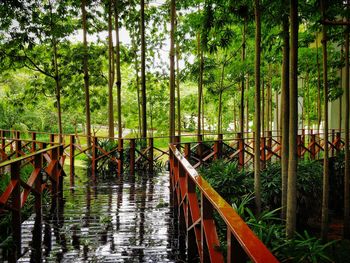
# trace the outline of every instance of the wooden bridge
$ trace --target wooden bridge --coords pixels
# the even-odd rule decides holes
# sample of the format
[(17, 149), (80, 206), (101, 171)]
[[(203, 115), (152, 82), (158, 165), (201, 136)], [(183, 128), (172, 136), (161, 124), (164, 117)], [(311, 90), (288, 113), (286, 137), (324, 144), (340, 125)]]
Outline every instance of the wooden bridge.
[[(53, 262), (69, 258), (73, 250), (77, 253), (82, 246), (82, 261), (95, 256), (102, 262), (132, 262), (152, 260), (174, 262), (178, 260), (208, 262), (224, 262), (224, 254), (227, 262), (245, 262), (249, 259), (255, 262), (278, 262), (234, 211), (196, 171), (198, 167), (219, 158), (237, 162), (241, 168), (253, 166), (255, 141), (253, 134), (207, 135), (198, 135), (195, 142), (180, 143), (180, 137), (176, 137), (176, 142), (167, 149), (161, 149), (156, 142), (165, 138), (152, 138), (142, 139), (132, 138), (114, 139), (99, 137), (91, 137), (92, 146), (83, 145), (84, 137), (75, 135), (62, 136), (62, 143), (58, 143), (59, 135), (33, 132), (22, 134), (17, 131), (0, 130), (1, 147), (0, 176), (4, 189), (0, 194), (0, 204), (1, 218), (8, 216), (12, 239), (2, 249), (3, 256), (13, 263), (17, 260), (36, 262), (43, 260), (50, 261), (50, 253), (53, 242), (61, 244), (58, 250), (61, 257), (56, 257)], [(72, 218), (81, 216), (82, 212), (66, 218), (64, 213), (57, 213), (65, 207), (61, 200), (69, 200), (82, 186), (84, 194), (89, 191), (86, 198), (90, 200), (90, 204), (85, 206), (91, 206), (91, 189), (104, 192), (107, 188), (111, 193), (102, 205), (109, 207), (106, 218), (96, 222), (96, 218), (103, 216), (97, 213), (92, 217), (90, 211), (82, 224), (90, 226), (94, 221), (95, 227), (103, 227), (98, 232), (108, 233), (103, 238), (109, 237), (114, 240), (107, 253), (97, 254), (103, 245), (94, 248), (84, 255), (85, 245), (77, 245), (77, 234), (70, 236), (71, 248), (61, 243), (68, 243), (65, 223), (75, 233), (80, 232), (80, 238), (86, 229), (78, 224), (70, 224)], [(322, 159), (324, 143), (329, 143), (332, 156), (340, 151), (344, 145), (341, 132), (331, 131), (327, 141), (322, 135), (311, 132), (301, 131), (298, 137), (298, 158)], [(259, 143), (262, 166), (280, 159), (281, 147), (278, 133), (268, 131)], [(222, 254), (213, 217), (214, 212), (219, 214), (227, 226), (227, 251)], [(89, 167), (90, 176), (86, 186), (76, 182), (76, 160), (79, 155), (84, 155)], [(41, 227), (44, 218), (51, 217), (55, 212), (59, 222), (47, 227), (56, 229), (57, 235), (54, 241), (44, 236)], [(32, 242), (26, 243), (23, 239), (24, 233), (29, 233), (23, 220), (30, 220), (30, 215), (23, 216), (26, 205), (32, 203), (34, 208), (35, 221), (32, 215)], [(170, 182), (168, 173), (155, 173), (158, 161), (170, 160)], [(101, 178), (107, 167), (116, 179), (106, 185)], [(159, 226), (153, 225), (159, 213), (169, 218)], [(69, 160), (69, 183), (63, 179), (66, 175), (63, 168), (66, 159)], [(139, 193), (141, 199), (135, 201), (135, 184), (136, 180), (141, 180)], [(120, 231), (123, 220), (127, 220), (130, 227), (129, 231)], [(122, 202), (133, 205), (133, 209), (122, 212)], [(145, 242), (146, 228), (153, 234)], [(147, 215), (151, 215), (152, 221), (145, 227)], [(131, 238), (129, 234), (133, 232), (140, 233)], [(30, 171), (29, 176), (23, 174), (26, 169)], [(140, 221), (137, 226), (131, 227), (136, 221)], [(81, 204), (73, 202), (78, 209)], [(51, 206), (46, 213), (43, 208)], [(181, 140), (189, 141), (184, 135)], [(161, 257), (154, 256), (160, 253)]]

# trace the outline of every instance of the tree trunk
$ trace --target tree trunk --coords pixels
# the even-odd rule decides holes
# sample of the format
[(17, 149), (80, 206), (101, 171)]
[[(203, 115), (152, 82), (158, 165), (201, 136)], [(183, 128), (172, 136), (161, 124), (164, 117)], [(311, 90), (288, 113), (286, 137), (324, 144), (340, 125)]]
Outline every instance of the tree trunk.
[(57, 60), (58, 54), (57, 47), (57, 43), (56, 39), (52, 39), (53, 49), (54, 58), (53, 59), (55, 73), (54, 77), (56, 86), (56, 95), (57, 105), (58, 123), (59, 143), (62, 143), (62, 137), (63, 133), (62, 120), (61, 101), (60, 99), (61, 95), (61, 84), (59, 72), (58, 67), (58, 58)]
[[(243, 137), (244, 129), (244, 91), (245, 87), (244, 82), (245, 84), (244, 77), (245, 74), (243, 73), (241, 84), (241, 93), (240, 112), (240, 132)], [(242, 50), (241, 59), (243, 64), (245, 60), (245, 56), (246, 50), (245, 52), (246, 46), (246, 35), (247, 21), (247, 17), (245, 17), (244, 20), (243, 32), (242, 43)]]
[(116, 77), (117, 97), (117, 106), (118, 126), (118, 138), (122, 138), (122, 120), (121, 99), (121, 71), (120, 67), (121, 67), (120, 54), (120, 50), (119, 29), (119, 0), (114, 0), (114, 4), (115, 22), (116, 45)]
[(246, 95), (247, 93), (246, 98), (246, 130), (248, 133), (249, 129), (249, 95), (248, 97), (249, 91), (249, 73), (247, 74), (246, 87)]
[(108, 89), (108, 116), (109, 138), (114, 138), (114, 120), (113, 99), (113, 94), (114, 72), (114, 54), (113, 49), (112, 28), (112, 0), (110, 0), (108, 8), (109, 8), (108, 13), (108, 36), (109, 42), (108, 40), (109, 46), (109, 68)]
[(307, 94), (307, 121), (308, 131), (310, 131), (310, 124), (311, 126), (310, 117), (310, 95), (309, 78), (309, 73), (307, 70), (306, 75), (305, 82)]
[(297, 153), (297, 144), (298, 122), (298, 83), (297, 76), (298, 54), (298, 1), (290, 0), (290, 25), (291, 29), (290, 64), (290, 107), (289, 130), (289, 151), (288, 174), (287, 199), (287, 204), (286, 227), (287, 238), (293, 238), (296, 227), (296, 207), (297, 203), (296, 196), (297, 164), (298, 160)]
[[(178, 41), (176, 41), (176, 82), (177, 101), (177, 122), (178, 136), (181, 136), (181, 105), (180, 86), (180, 80), (179, 71), (180, 73), (179, 65), (180, 53), (180, 49)], [(177, 32), (177, 18), (175, 21), (175, 32)]]
[[(342, 100), (343, 96), (342, 94), (339, 98), (339, 123), (338, 128), (339, 126), (339, 132), (341, 132), (342, 128), (342, 117), (343, 119), (342, 113), (342, 109), (343, 105)], [(343, 73), (341, 69), (340, 71), (340, 89), (342, 89), (343, 77)], [(341, 61), (343, 61), (344, 57), (344, 55), (343, 44), (341, 47)]]
[(146, 97), (146, 72), (145, 74), (146, 66), (146, 56), (145, 51), (146, 53), (145, 32), (145, 0), (141, 0), (140, 14), (141, 22), (141, 26), (140, 30), (141, 36), (141, 86), (142, 108), (142, 138), (146, 138), (147, 136), (147, 115), (146, 102), (147, 104)]
[(199, 70), (198, 89), (198, 103), (197, 130), (197, 134), (200, 135), (201, 133), (201, 110), (202, 100), (203, 80), (203, 52), (200, 45), (200, 33), (197, 33), (197, 49), (199, 66)]
[(175, 0), (171, 0), (170, 13), (170, 17), (171, 21), (170, 22), (171, 26), (170, 35), (170, 101), (169, 106), (170, 104), (169, 115), (169, 130), (170, 142), (174, 142), (175, 132), (175, 23), (176, 9), (176, 5)]
[[(323, 82), (324, 88), (323, 86), (324, 96), (324, 137), (325, 141), (324, 148), (323, 171), (323, 189), (322, 202), (321, 235), (322, 239), (325, 240), (327, 239), (328, 227), (329, 192), (329, 169), (328, 154), (329, 150), (328, 143), (328, 82), (327, 69), (328, 71), (327, 64), (327, 28), (325, 24), (323, 24), (322, 27), (323, 38), (322, 42), (323, 60)], [(321, 8), (323, 19), (325, 19), (325, 4), (324, 0), (321, 0)]]
[[(349, 26), (347, 26), (345, 33), (345, 128), (345, 163), (344, 186), (344, 238), (350, 239), (350, 159), (349, 138), (349, 123), (350, 115), (349, 110), (350, 106), (349, 91)], [(349, 0), (347, 2), (347, 8), (348, 12), (349, 4)], [(346, 20), (349, 21), (349, 19)]]
[(260, 0), (255, 0), (255, 21), (256, 25), (255, 30), (255, 111), (255, 132), (254, 163), (254, 186), (255, 198), (256, 214), (261, 214), (261, 188), (260, 165), (260, 124), (261, 126), (260, 119), (260, 75), (261, 53), (261, 21), (260, 4)]
[(220, 90), (219, 93), (219, 102), (218, 117), (218, 134), (221, 134), (222, 132), (222, 90)]
[(319, 58), (318, 49), (318, 35), (316, 32), (316, 47), (317, 51), (316, 55), (317, 67), (317, 75), (318, 73), (317, 79), (318, 77), (317, 82), (318, 93), (317, 96), (317, 104), (318, 122), (317, 128), (318, 130), (318, 135), (320, 131), (321, 117), (322, 119), (321, 108), (321, 78)]
[(262, 86), (261, 90), (262, 94), (262, 103), (261, 120), (261, 128), (263, 136), (265, 136), (265, 82), (263, 77), (262, 82)]
[(282, 25), (283, 31), (283, 53), (282, 76), (281, 99), (281, 127), (282, 131), (281, 146), (282, 146), (281, 153), (282, 183), (282, 219), (286, 220), (287, 196), (288, 172), (289, 140), (289, 48), (289, 26), (288, 17), (287, 15), (283, 17)]
[(88, 57), (87, 36), (87, 24), (86, 19), (87, 21), (86, 15), (87, 17), (86, 10), (86, 0), (82, 0), (81, 6), (82, 14), (83, 39), (84, 56), (83, 61), (84, 78), (85, 100), (85, 107), (86, 123), (87, 145), (89, 147), (91, 147), (91, 124), (90, 109), (90, 105), (89, 84), (89, 80), (88, 61)]

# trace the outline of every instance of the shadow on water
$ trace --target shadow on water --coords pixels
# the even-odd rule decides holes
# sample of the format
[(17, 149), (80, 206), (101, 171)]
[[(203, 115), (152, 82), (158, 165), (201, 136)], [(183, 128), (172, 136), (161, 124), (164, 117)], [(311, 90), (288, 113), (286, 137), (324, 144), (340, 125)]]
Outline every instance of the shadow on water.
[(32, 218), (32, 233), (29, 252), (21, 258), (21, 262), (150, 262), (176, 262), (178, 257), (177, 252), (174, 247), (177, 243), (174, 237), (174, 223), (170, 206), (169, 175), (164, 172), (152, 175), (144, 173), (137, 174), (133, 176), (127, 174), (121, 177), (106, 178), (97, 182), (87, 181), (87, 170), (76, 168), (76, 178), (77, 186), (73, 189), (65, 186), (62, 198), (54, 198), (52, 203), (48, 206), (43, 208), (43, 217)]

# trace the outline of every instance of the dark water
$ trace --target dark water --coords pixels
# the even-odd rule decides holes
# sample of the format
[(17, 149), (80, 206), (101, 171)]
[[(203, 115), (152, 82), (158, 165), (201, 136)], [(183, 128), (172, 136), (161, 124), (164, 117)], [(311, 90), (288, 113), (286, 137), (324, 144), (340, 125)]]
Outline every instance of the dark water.
[(42, 224), (33, 217), (23, 223), (23, 248), (26, 253), (18, 262), (165, 262), (176, 262), (176, 251), (173, 247), (175, 243), (173, 222), (169, 198), (169, 174), (164, 172), (153, 175), (124, 176), (123, 178), (115, 178), (101, 181), (95, 184), (88, 181), (81, 180), (76, 188), (71, 192), (67, 186), (63, 194), (63, 200), (59, 199), (43, 209), (43, 219)]

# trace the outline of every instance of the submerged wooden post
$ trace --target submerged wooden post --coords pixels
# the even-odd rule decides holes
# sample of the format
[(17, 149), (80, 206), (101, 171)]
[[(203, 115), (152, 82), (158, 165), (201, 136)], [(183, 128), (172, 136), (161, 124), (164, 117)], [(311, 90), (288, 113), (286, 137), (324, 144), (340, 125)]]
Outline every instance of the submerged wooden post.
[(91, 169), (92, 175), (92, 179), (94, 180), (96, 179), (97, 165), (97, 160), (96, 160), (98, 156), (98, 150), (97, 145), (98, 147), (98, 140), (96, 136), (92, 137), (93, 142), (92, 147), (92, 165)]
[(152, 162), (154, 162), (153, 158), (154, 160), (154, 151), (153, 153), (154, 147), (154, 143), (153, 138), (148, 138), (149, 151), (148, 154), (149, 171), (151, 173), (153, 173), (154, 167), (154, 163)]
[(129, 149), (130, 158), (129, 162), (130, 174), (133, 175), (135, 174), (135, 150), (136, 146), (135, 143), (135, 139), (130, 139), (130, 151)]
[(124, 140), (121, 138), (119, 138), (118, 141), (118, 152), (119, 156), (118, 161), (118, 175), (121, 176), (123, 172), (123, 167), (124, 153), (123, 148)]
[(21, 202), (20, 179), (20, 162), (15, 162), (11, 164), (11, 180), (16, 181), (16, 183), (12, 192), (12, 208), (13, 206), (12, 215), (12, 235), (14, 244), (13, 255), (14, 263), (20, 257), (21, 253), (21, 222)]
[(70, 187), (74, 187), (75, 181), (75, 177), (74, 179), (75, 173), (75, 169), (74, 165), (75, 159), (75, 135), (71, 134), (70, 137), (70, 151), (69, 149), (70, 155)]

